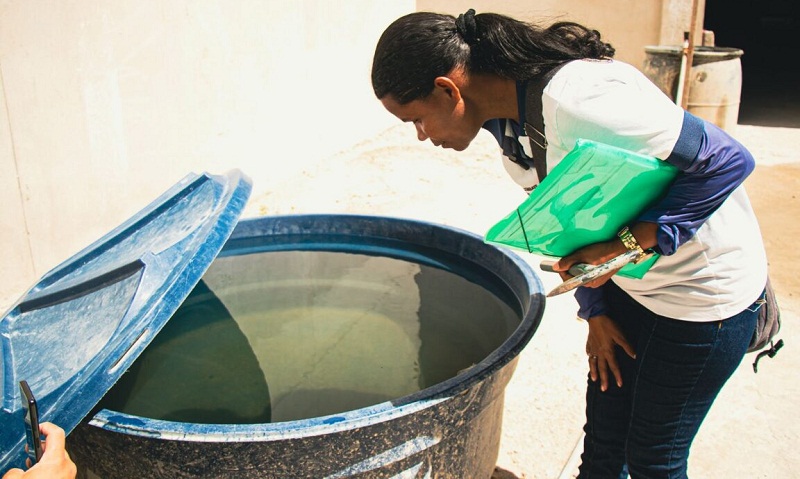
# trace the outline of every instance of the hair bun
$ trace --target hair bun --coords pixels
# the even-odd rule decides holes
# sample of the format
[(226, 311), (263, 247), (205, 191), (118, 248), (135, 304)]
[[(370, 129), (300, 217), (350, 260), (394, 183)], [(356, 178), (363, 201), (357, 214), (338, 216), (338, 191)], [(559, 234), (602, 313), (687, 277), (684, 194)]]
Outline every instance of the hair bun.
[(470, 9), (463, 14), (460, 14), (456, 20), (455, 24), (457, 33), (461, 36), (468, 45), (473, 45), (478, 42), (477, 33), (477, 26), (475, 18), (475, 9)]

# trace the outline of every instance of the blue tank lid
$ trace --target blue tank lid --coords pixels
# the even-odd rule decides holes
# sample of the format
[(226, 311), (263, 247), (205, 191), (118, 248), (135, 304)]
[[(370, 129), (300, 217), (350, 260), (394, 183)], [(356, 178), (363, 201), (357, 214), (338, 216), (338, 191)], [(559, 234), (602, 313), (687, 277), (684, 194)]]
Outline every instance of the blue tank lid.
[(37, 401), (41, 422), (52, 421), (70, 433), (128, 368), (166, 323), (199, 281), (233, 231), (251, 191), (251, 181), (237, 169), (224, 175), (190, 174), (130, 219), (43, 276), (0, 320), (0, 472), (24, 465), (26, 439), (19, 381), (27, 381)]

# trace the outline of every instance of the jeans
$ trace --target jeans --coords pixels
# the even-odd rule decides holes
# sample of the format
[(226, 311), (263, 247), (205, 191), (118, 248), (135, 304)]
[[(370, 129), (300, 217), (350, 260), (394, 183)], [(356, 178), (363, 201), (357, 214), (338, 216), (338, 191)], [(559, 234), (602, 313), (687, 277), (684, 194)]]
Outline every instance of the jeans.
[(610, 280), (603, 288), (610, 315), (636, 352), (636, 359), (632, 359), (617, 346), (616, 357), (621, 370), (623, 386), (618, 388), (612, 378), (606, 392), (600, 392), (600, 382), (588, 380), (584, 447), (579, 479), (626, 478), (629, 473), (632, 478), (686, 478), (690, 446), (719, 391), (742, 360), (755, 329), (758, 305), (754, 305), (725, 320), (709, 322), (687, 322), (656, 315), (635, 301)]

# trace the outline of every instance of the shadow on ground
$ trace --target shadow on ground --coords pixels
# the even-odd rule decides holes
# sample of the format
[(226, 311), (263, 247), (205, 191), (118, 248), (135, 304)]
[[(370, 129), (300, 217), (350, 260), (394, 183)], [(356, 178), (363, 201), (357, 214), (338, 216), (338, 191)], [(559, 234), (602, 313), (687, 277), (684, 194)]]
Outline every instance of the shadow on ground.
[(520, 479), (520, 477), (513, 473), (509, 471), (498, 466), (495, 469), (490, 479)]

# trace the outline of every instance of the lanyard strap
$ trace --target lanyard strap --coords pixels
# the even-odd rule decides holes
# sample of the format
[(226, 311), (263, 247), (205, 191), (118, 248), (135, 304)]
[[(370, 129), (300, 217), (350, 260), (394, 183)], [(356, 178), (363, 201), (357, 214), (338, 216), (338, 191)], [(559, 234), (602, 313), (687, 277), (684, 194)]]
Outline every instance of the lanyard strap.
[(553, 77), (567, 62), (565, 62), (536, 77), (529, 80), (524, 86), (525, 107), (524, 116), (520, 118), (526, 135), (530, 143), (532, 152), (531, 157), (540, 182), (547, 176), (547, 167), (546, 154), (547, 144), (544, 125), (542, 97), (544, 89)]

